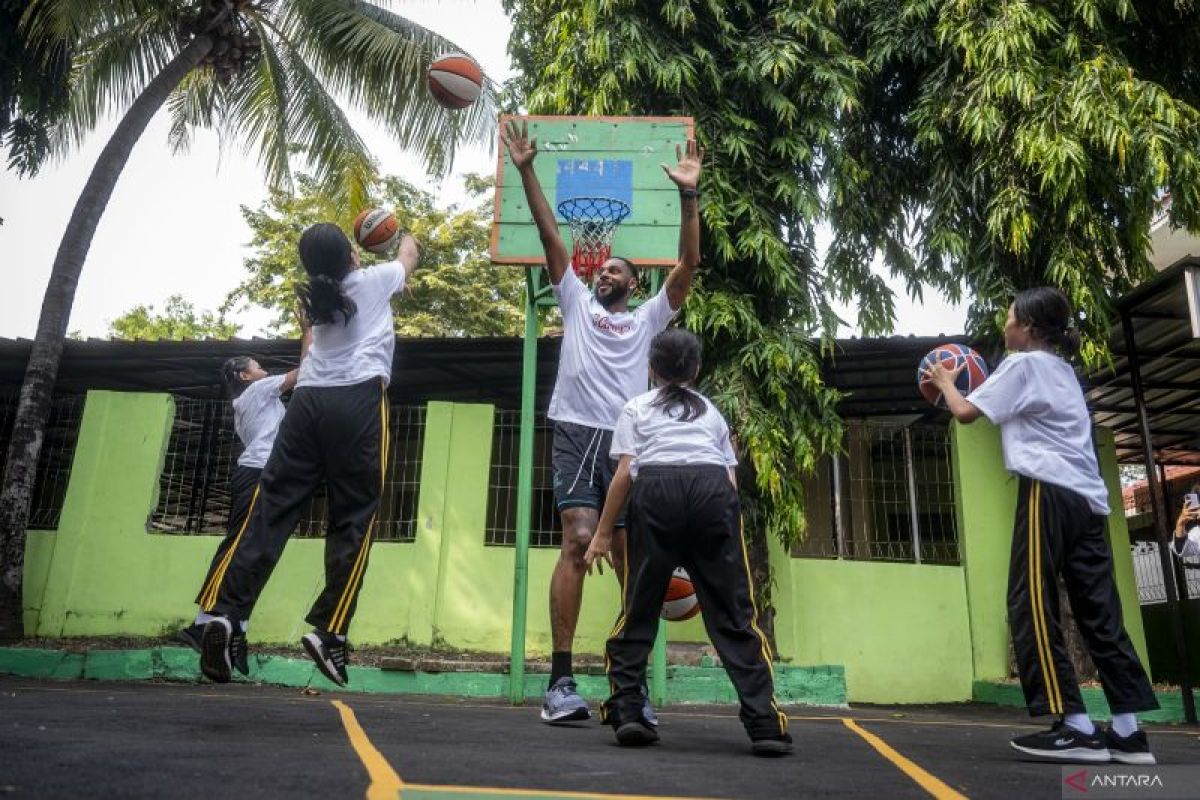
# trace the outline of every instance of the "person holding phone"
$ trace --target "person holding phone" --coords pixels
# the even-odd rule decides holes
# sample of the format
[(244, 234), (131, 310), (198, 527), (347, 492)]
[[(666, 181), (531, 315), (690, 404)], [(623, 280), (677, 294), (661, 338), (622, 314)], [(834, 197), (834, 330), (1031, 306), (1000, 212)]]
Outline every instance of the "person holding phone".
[(1200, 557), (1200, 486), (1193, 486), (1192, 491), (1184, 496), (1183, 507), (1176, 523), (1171, 550), (1179, 557)]

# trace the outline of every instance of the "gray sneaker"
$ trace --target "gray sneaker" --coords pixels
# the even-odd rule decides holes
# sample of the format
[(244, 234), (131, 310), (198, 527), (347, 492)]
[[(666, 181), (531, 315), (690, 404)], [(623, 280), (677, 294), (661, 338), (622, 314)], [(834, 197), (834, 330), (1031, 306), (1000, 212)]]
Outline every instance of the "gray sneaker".
[(642, 712), (645, 722), (652, 727), (658, 727), (659, 721), (657, 717), (648, 695), (648, 691), (647, 687), (643, 685), (642, 692), (644, 700)]
[(587, 720), (591, 716), (589, 708), (585, 700), (578, 694), (576, 683), (572, 676), (562, 676), (546, 692), (541, 714), (542, 721), (551, 724)]

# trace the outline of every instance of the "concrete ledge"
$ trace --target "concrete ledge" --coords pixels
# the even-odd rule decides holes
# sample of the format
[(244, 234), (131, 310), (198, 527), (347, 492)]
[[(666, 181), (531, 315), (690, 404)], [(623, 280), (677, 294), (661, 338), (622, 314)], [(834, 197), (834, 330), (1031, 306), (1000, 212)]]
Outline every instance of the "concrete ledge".
[[(1019, 684), (1010, 683), (982, 682), (978, 681), (973, 684), (973, 699), (978, 702), (1021, 708), (1026, 706), (1023, 692)], [(1167, 723), (1185, 723), (1181, 693), (1177, 691), (1154, 693), (1160, 705), (1158, 710), (1138, 713), (1138, 718), (1146, 722)], [(1081, 694), (1089, 714), (1094, 720), (1106, 721), (1111, 719), (1111, 713), (1102, 690), (1096, 687), (1081, 687)]]
[[(82, 653), (30, 648), (0, 648), (0, 673), (38, 679), (131, 681), (146, 680), (201, 682), (196, 653), (186, 648), (164, 647), (134, 650), (92, 650)], [(485, 698), (507, 697), (509, 675), (499, 672), (431, 672), (386, 670), (372, 667), (350, 666), (350, 684), (343, 691), (389, 694), (419, 694)], [(843, 667), (839, 666), (802, 667), (775, 665), (777, 699), (784, 704), (847, 707)], [(667, 670), (667, 703), (726, 704), (738, 701), (731, 685), (722, 668), (674, 666)], [(324, 690), (339, 689), (323, 677), (309, 661), (273, 655), (251, 656), (251, 680), (235, 676), (235, 680), (294, 687), (312, 687)], [(609, 694), (607, 679), (601, 675), (576, 675), (580, 693), (589, 699), (602, 700)], [(546, 674), (533, 673), (525, 675), (525, 699), (541, 700), (546, 684)]]

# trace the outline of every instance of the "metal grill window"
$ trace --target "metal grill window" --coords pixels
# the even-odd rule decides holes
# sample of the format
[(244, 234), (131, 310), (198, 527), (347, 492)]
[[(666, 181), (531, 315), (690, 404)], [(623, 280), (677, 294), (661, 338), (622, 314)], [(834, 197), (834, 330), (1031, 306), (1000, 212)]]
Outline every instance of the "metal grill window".
[(793, 547), (793, 556), (947, 564), (960, 563), (948, 427), (912, 426), (870, 422), (849, 422), (844, 453), (823, 459), (815, 476), (806, 481), (807, 537)]
[[(1131, 547), (1139, 605), (1151, 605), (1167, 602), (1166, 589), (1157, 542), (1138, 542)], [(1187, 578), (1187, 598), (1200, 598), (1200, 559), (1191, 557), (1182, 560), (1184, 571)], [(1178, 558), (1172, 553), (1170, 558), (1174, 561)]]
[[(486, 545), (515, 546), (520, 426), (520, 411), (497, 409), (495, 413), (485, 541)], [(553, 492), (552, 457), (553, 424), (542, 411), (535, 416), (533, 488), (530, 541), (532, 547), (558, 548), (561, 544), (561, 533)]]
[[(149, 521), (149, 530), (162, 533), (193, 534), (222, 532), (227, 528), (230, 509), (229, 477), (242, 450), (234, 429), (232, 405), (227, 401), (175, 398), (176, 411), (160, 483), (159, 502)], [(424, 407), (392, 405), (390, 413), (390, 450), (384, 492), (377, 518), (376, 541), (413, 542), (415, 535), (425, 417)], [(323, 537), (327, 524), (328, 500), (326, 488), (322, 483), (308, 503), (293, 535), (300, 537)]]
[[(68, 485), (81, 424), (85, 400), (84, 395), (59, 395), (52, 398), (50, 412), (45, 428), (43, 441), (36, 468), (29, 515), (28, 529), (54, 530), (58, 527)], [(0, 400), (0, 458), (6, 458), (18, 404), (18, 394), (6, 394)]]

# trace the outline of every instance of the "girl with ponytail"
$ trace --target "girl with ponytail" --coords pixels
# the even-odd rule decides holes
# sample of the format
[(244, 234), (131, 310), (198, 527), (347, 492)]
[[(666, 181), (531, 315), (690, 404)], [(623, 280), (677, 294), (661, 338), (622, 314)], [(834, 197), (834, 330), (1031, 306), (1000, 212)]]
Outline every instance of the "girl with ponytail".
[(757, 624), (751, 579), (745, 561), (734, 468), (737, 464), (727, 423), (711, 401), (691, 387), (702, 365), (700, 340), (686, 330), (678, 328), (661, 331), (650, 343), (650, 376), (658, 387), (634, 398), (624, 406), (613, 434), (611, 456), (619, 459), (595, 535), (584, 557), (589, 570), (602, 559), (612, 566), (610, 551), (616, 523), (628, 501), (623, 615), (606, 647), (612, 696), (605, 702), (603, 719), (614, 728), (619, 745), (648, 745), (659, 738), (646, 713), (642, 688), (648, 656), (657, 631), (659, 611), (675, 567), (683, 566), (693, 582), (709, 633), (741, 701), (741, 716), (756, 756), (788, 755), (793, 747), (786, 719), (774, 700), (769, 645)]
[(309, 280), (298, 290), (301, 312), (313, 325), (313, 342), (299, 369), (294, 393), (254, 494), (247, 520), (201, 593), (202, 611), (212, 616), (201, 636), (201, 670), (217, 683), (231, 680), (232, 655), (245, 651), (245, 626), (257, 599), (311, 495), (324, 480), (331, 498), (325, 550), (325, 586), (305, 619), (314, 627), (300, 642), (326, 678), (341, 686), (347, 682), (348, 645), (346, 636), (366, 568), (373, 526), (383, 487), (387, 447), (389, 407), (387, 400), (395, 340), (391, 297), (400, 292), (417, 265), (419, 251), (411, 235), (401, 238), (396, 261), (362, 269), (348, 237), (335, 225), (321, 222), (306, 229), (299, 240), (299, 257)]
[[(225, 536), (219, 544), (211, 561), (195, 603), (202, 606), (192, 624), (177, 633), (174, 639), (200, 652), (204, 627), (214, 617), (203, 610), (203, 597), (238, 534), (247, 522), (253, 495), (271, 451), (286, 409), (281, 398), (294, 389), (298, 378), (298, 368), (281, 375), (271, 375), (251, 356), (237, 356), (224, 361), (221, 370), (221, 380), (233, 405), (235, 433), (244, 447), (230, 476), (230, 512)], [(249, 674), (248, 657), (242, 638), (236, 641), (231, 653), (231, 664), (244, 675)], [(302, 363), (312, 342), (312, 329), (306, 317), (298, 311), (297, 315), (302, 334), (300, 359)]]
[[(1049, 730), (1012, 739), (1012, 747), (1025, 754), (1050, 760), (1155, 764), (1145, 733), (1138, 728), (1136, 712), (1159, 708), (1147, 676), (1123, 624), (1119, 595), (1114, 582), (1112, 557), (1105, 533), (1110, 498), (1097, 464), (1090, 416), (1077, 376), (1067, 360), (1078, 353), (1079, 340), (1068, 299), (1054, 287), (1038, 287), (1017, 293), (1009, 309), (1003, 337), (1010, 354), (980, 387), (964, 398), (954, 385), (958, 372), (935, 365), (928, 371), (956, 420), (969, 424), (983, 415), (1000, 428), (1006, 468), (1020, 479), (1008, 585), (1008, 617), (1023, 690), (1030, 715), (1054, 715), (1059, 718)], [(1060, 575), (1113, 714), (1112, 727), (1100, 731), (1088, 716), (1062, 634), (1057, 588)]]

